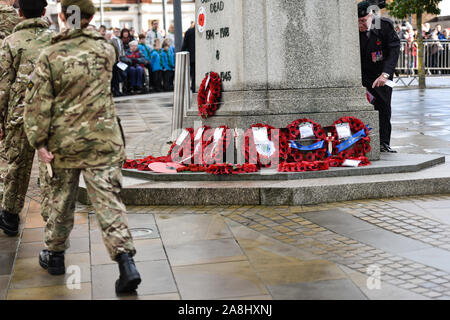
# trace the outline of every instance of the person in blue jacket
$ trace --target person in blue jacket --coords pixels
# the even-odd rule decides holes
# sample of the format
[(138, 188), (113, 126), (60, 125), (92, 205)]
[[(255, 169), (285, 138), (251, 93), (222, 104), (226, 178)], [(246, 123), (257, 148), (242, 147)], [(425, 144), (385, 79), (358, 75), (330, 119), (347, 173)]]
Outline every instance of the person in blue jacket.
[(155, 39), (154, 42), (154, 49), (151, 54), (151, 64), (152, 74), (151, 72), (152, 85), (155, 91), (157, 92), (161, 92), (163, 91), (162, 82), (163, 68), (164, 70), (163, 63), (161, 57), (161, 44), (159, 39)]
[(165, 39), (162, 44), (161, 57), (163, 65), (163, 85), (165, 91), (173, 91), (173, 86), (175, 66), (175, 59), (174, 52), (170, 45), (170, 39)]
[[(140, 34), (139, 37), (139, 43), (138, 47), (141, 54), (145, 59), (146, 63), (145, 62), (145, 67), (148, 71), (149, 78), (151, 78), (151, 71), (152, 73), (151, 66), (151, 53), (152, 49), (146, 44), (146, 38), (145, 34)], [(151, 81), (149, 81), (149, 89), (151, 89)]]

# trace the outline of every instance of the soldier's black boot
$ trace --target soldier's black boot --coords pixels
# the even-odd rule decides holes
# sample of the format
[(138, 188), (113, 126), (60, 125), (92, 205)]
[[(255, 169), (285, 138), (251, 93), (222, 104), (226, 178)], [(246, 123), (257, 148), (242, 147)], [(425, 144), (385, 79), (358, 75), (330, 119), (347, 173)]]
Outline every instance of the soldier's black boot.
[(65, 274), (64, 252), (55, 252), (45, 249), (40, 252), (39, 259), (39, 263), (41, 267), (45, 269), (52, 275), (60, 275)]
[(9, 213), (5, 210), (1, 210), (0, 215), (0, 229), (2, 229), (6, 235), (11, 236), (15, 236), (18, 234), (19, 222), (19, 215), (11, 214)]
[(116, 257), (116, 261), (118, 262), (119, 266), (120, 276), (115, 285), (116, 291), (117, 294), (124, 293), (129, 293), (135, 291), (141, 282), (141, 278), (139, 273), (135, 265), (135, 263), (132, 257), (129, 253), (122, 253)]

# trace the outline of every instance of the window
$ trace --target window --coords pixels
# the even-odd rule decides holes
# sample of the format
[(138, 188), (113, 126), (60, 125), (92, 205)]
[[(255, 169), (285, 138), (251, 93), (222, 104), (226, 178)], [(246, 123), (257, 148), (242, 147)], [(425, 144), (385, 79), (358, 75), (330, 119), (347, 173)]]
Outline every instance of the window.
[[(110, 29), (111, 27), (111, 21), (109, 20), (104, 20), (104, 24), (107, 29)], [(95, 23), (95, 24), (98, 29), (101, 25), (101, 21), (99, 20), (98, 19)]]
[(133, 21), (131, 20), (121, 20), (120, 23), (120, 27), (121, 29), (125, 28), (129, 29), (133, 27)]

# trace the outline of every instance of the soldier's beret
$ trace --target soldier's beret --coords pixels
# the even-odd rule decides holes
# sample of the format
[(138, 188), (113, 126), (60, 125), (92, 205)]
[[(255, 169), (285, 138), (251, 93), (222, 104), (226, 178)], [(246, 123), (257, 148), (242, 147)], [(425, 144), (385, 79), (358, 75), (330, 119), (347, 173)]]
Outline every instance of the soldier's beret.
[(43, 10), (46, 6), (47, 8), (47, 1), (45, 0), (19, 0), (19, 7), (22, 11), (26, 11)]
[(370, 13), (369, 12), (368, 8), (370, 7), (370, 3), (367, 1), (363, 1), (359, 3), (358, 4), (358, 18), (361, 18), (366, 16)]
[(96, 9), (91, 0), (62, 0), (62, 1), (61, 5), (66, 8), (73, 5), (79, 7), (81, 12), (92, 16), (96, 13)]

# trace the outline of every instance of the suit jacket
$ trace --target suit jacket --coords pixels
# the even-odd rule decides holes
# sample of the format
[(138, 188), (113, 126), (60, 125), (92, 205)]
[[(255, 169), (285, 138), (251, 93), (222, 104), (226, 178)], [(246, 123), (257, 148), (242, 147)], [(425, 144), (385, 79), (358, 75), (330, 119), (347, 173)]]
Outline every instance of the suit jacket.
[(389, 74), (392, 81), (400, 51), (400, 40), (394, 29), (392, 21), (386, 18), (380, 18), (380, 29), (374, 28), (369, 31), (369, 36), (368, 38), (366, 32), (360, 32), (361, 60), (363, 85), (366, 87), (372, 87), (373, 82), (384, 72)]
[(195, 64), (195, 27), (191, 28), (186, 31), (181, 51), (188, 51), (190, 54), (190, 62), (191, 64)]

